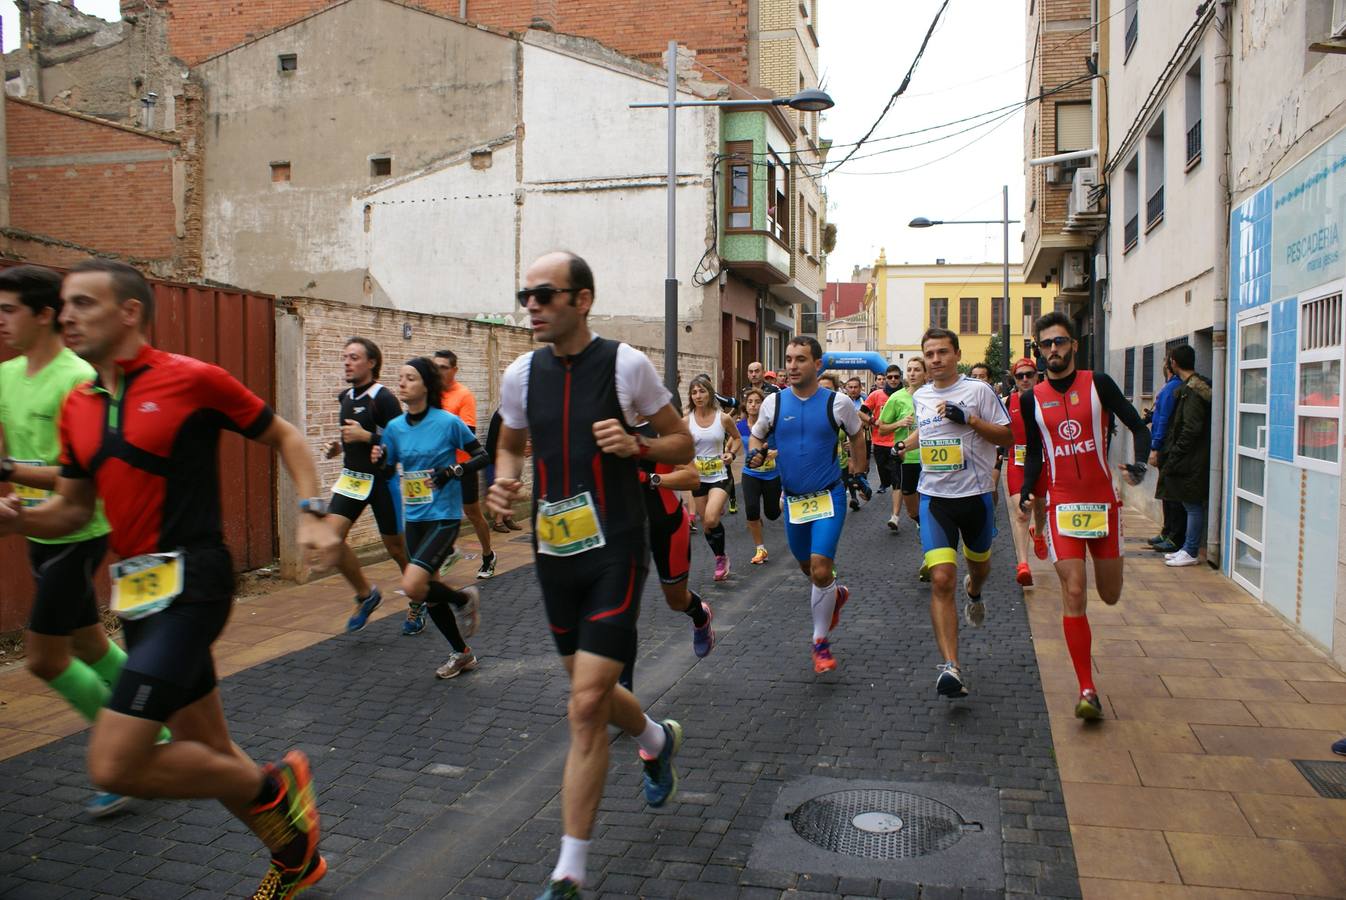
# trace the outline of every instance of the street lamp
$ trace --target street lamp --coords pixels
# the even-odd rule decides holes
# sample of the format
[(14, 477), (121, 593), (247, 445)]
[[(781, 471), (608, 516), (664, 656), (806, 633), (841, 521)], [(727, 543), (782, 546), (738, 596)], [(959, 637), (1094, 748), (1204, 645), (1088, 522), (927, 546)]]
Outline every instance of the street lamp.
[(827, 93), (816, 89), (803, 90), (788, 98), (769, 98), (746, 100), (711, 100), (677, 101), (677, 41), (669, 41), (667, 58), (668, 80), (668, 100), (662, 103), (631, 103), (628, 108), (667, 108), (668, 158), (667, 189), (667, 265), (665, 283), (665, 341), (665, 384), (676, 397), (678, 392), (677, 354), (678, 350), (677, 282), (676, 269), (676, 109), (684, 107), (750, 108), (767, 105), (788, 107), (806, 112), (820, 112), (831, 108), (835, 103)]
[(908, 223), (911, 228), (925, 228), (948, 224), (1001, 224), (1003, 228), (1003, 251), (1002, 284), (1003, 288), (1002, 345), (1007, 371), (1010, 361), (1010, 302), (1009, 279), (1009, 225), (1021, 221), (1009, 219), (1008, 194), (1008, 185), (1002, 187), (1003, 211), (1002, 218), (997, 220), (932, 220), (925, 217), (915, 217)]

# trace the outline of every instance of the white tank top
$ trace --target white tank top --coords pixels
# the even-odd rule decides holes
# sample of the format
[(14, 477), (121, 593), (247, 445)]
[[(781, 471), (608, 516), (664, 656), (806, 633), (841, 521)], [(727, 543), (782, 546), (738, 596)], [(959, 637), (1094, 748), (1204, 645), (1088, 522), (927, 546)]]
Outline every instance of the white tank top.
[(695, 411), (689, 418), (689, 429), (694, 441), (695, 462), (703, 483), (712, 483), (726, 480), (728, 475), (721, 456), (724, 452), (726, 435), (722, 421), (721, 414), (717, 409), (712, 425), (704, 428), (697, 423)]

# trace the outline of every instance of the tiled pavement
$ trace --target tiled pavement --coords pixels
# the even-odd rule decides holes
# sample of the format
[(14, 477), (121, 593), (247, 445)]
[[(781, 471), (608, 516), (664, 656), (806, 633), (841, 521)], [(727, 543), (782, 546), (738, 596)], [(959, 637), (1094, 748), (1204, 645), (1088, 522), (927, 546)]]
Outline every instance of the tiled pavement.
[[(881, 525), (883, 497), (848, 524), (839, 566), (855, 594), (835, 641), (839, 672), (819, 679), (808, 665), (807, 588), (786, 555), (778, 526), (768, 526), (773, 562), (762, 568), (747, 567), (742, 517), (727, 518), (736, 573), (726, 585), (710, 585), (705, 542), (695, 538), (694, 573), (716, 609), (720, 646), (700, 663), (690, 653), (686, 619), (666, 610), (655, 585), (648, 588), (636, 689), (655, 714), (677, 716), (687, 728), (681, 797), (663, 811), (646, 811), (639, 796), (639, 772), (629, 740), (618, 739), (590, 860), (594, 896), (773, 897), (982, 897), (999, 891), (959, 891), (957, 871), (922, 887), (905, 878), (899, 861), (882, 880), (747, 868), (752, 844), (782, 786), (805, 776), (910, 782), (943, 781), (999, 791), (1005, 886), (1014, 895), (1077, 896), (1079, 887), (1024, 604), (1006, 565), (997, 566), (987, 593), (991, 612), (986, 629), (966, 636), (963, 656), (974, 694), (953, 704), (936, 697), (926, 591), (914, 579), (919, 547), (911, 528), (895, 538)], [(240, 605), (235, 623), (264, 629), (228, 642), (221, 663), (240, 669), (222, 683), (236, 741), (259, 759), (297, 744), (314, 759), (331, 873), (309, 896), (377, 897), (533, 896), (550, 868), (559, 836), (557, 789), (565, 749), (564, 684), (544, 627), (531, 570), (526, 567), (495, 578), (484, 591), (485, 625), (474, 645), (484, 661), (480, 671), (442, 683), (430, 675), (447, 650), (437, 633), (401, 638), (393, 609), (359, 636), (331, 636), (348, 610), (344, 587), (318, 583)], [(264, 867), (254, 841), (218, 807), (207, 803), (141, 802), (132, 814), (93, 824), (78, 809), (88, 792), (83, 769), (84, 733), (73, 733), (0, 762), (0, 897), (210, 897), (247, 895)], [(62, 730), (52, 697), (33, 693), (18, 716), (0, 710), (0, 726), (49, 740)], [(282, 655), (261, 663), (263, 643)], [(1007, 535), (996, 550), (1009, 556)]]
[(1089, 612), (1095, 643), (1095, 676), (1107, 719), (1095, 727), (1075, 721), (1072, 709), (1077, 687), (1061, 635), (1058, 581), (1048, 564), (1033, 560), (1036, 587), (1028, 592), (1028, 604), (1084, 896), (1090, 900), (1121, 898), (1259, 898), (1346, 895), (1346, 801), (1320, 798), (1289, 760), (1333, 759), (1330, 743), (1346, 734), (1346, 676), (1249, 595), (1205, 566), (1171, 570), (1142, 541), (1156, 530), (1153, 523), (1129, 513), (1126, 588), (1120, 605), (1107, 609), (1092, 591)]

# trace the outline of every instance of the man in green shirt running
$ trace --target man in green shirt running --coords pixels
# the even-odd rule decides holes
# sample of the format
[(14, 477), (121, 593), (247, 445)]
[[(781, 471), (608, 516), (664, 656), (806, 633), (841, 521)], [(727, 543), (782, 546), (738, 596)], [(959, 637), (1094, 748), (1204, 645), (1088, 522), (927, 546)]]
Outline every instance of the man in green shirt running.
[[(0, 340), (21, 355), (0, 365), (0, 481), (9, 482), (26, 506), (41, 503), (53, 490), (59, 470), (60, 445), (58, 427), (60, 409), (71, 389), (94, 378), (93, 368), (64, 346), (59, 329), (61, 276), (38, 266), (23, 265), (0, 272)], [(26, 668), (50, 686), (90, 723), (104, 706), (123, 666), (127, 654), (106, 636), (94, 593), (93, 574), (106, 555), (109, 527), (100, 509), (85, 527), (56, 540), (28, 539), (28, 550), (36, 591), (25, 637)], [(94, 816), (109, 815), (124, 806), (130, 798), (98, 792), (86, 809)]]

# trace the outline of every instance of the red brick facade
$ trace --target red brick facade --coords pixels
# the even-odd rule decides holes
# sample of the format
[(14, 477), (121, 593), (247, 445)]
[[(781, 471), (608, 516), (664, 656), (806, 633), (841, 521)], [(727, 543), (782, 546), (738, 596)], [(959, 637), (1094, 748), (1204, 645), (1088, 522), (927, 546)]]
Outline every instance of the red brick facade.
[(33, 234), (139, 260), (170, 260), (176, 251), (177, 211), (174, 198), (174, 167), (180, 145), (175, 140), (148, 135), (88, 117), (6, 97), (6, 135), (9, 165), (11, 226)]
[[(553, 30), (588, 37), (628, 55), (657, 63), (671, 38), (697, 52), (698, 58), (737, 83), (746, 83), (748, 70), (748, 0), (492, 0), (467, 0), (468, 20), (515, 31), (528, 28), (535, 15), (552, 19)], [(190, 65), (329, 5), (334, 0), (121, 0), (124, 15), (149, 7), (169, 14), (169, 44), (173, 54)], [(410, 4), (441, 14), (458, 16), (459, 0), (426, 0)]]

